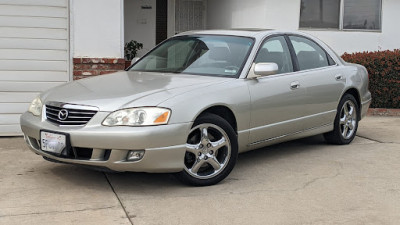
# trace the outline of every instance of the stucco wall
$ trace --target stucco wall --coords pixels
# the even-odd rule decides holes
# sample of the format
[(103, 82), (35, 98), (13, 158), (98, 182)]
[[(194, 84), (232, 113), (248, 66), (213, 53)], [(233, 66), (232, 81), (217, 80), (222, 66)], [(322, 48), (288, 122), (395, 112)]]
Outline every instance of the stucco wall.
[[(238, 0), (208, 0), (208, 16), (207, 21), (209, 29), (232, 28), (268, 28), (290, 30), (298, 30), (299, 26), (300, 8), (300, 0), (284, 0), (280, 1), (270, 0), (250, 0), (246, 1)], [(316, 30), (300, 30), (306, 32), (318, 37), (332, 47), (338, 53), (382, 50), (400, 48), (400, 42), (397, 40), (400, 35), (400, 29), (398, 29), (398, 14), (400, 10), (400, 1), (396, 0), (382, 0), (382, 32), (367, 32)]]
[(94, 58), (98, 57), (107, 58), (123, 58), (123, 0), (70, 0), (71, 10), (70, 20), (71, 30), (71, 50), (73, 58), (86, 57), (90, 57)]

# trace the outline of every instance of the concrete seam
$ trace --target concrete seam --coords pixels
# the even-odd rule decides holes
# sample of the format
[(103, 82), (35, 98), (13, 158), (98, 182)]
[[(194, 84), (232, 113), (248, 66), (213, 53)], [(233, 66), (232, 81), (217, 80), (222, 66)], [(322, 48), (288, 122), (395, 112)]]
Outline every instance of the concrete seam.
[(13, 217), (18, 216), (35, 215), (49, 214), (58, 213), (70, 213), (77, 212), (88, 211), (95, 210), (110, 209), (115, 207), (117, 206), (109, 206), (111, 207), (106, 207), (92, 208), (88, 208), (76, 210), (57, 211), (40, 212), (26, 213), (18, 214), (4, 215), (0, 215), (0, 218), (5, 217)]
[(380, 143), (387, 143), (385, 142), (384, 142), (370, 138), (358, 135), (355, 136), (357, 136), (368, 140)]
[(107, 181), (110, 186), (110, 187), (115, 195), (120, 204), (123, 209), (124, 212), (130, 223), (130, 224), (134, 225), (133, 222), (130, 217), (126, 209), (118, 195), (115, 190), (106, 173), (103, 172), (104, 175)]

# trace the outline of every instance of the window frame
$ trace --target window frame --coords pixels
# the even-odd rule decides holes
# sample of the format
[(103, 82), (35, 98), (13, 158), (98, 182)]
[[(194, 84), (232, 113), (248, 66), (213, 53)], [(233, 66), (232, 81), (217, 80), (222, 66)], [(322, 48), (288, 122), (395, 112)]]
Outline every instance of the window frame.
[(299, 71), (298, 70), (298, 64), (296, 56), (294, 52), (293, 47), (289, 41), (288, 43), (288, 38), (286, 34), (272, 34), (274, 35), (270, 35), (263, 39), (258, 47), (257, 51), (252, 61), (252, 64), (255, 64), (258, 56), (259, 56), (261, 50), (265, 43), (269, 41), (271, 39), (277, 37), (282, 37), (284, 40), (289, 51), (289, 53), (293, 71), (284, 73), (273, 74), (276, 75), (287, 74), (295, 72)]
[[(305, 71), (319, 69), (333, 66), (337, 66), (338, 64), (321, 45), (312, 39), (305, 36), (300, 35), (296, 34), (285, 34), (285, 35), (287, 39), (286, 40), (290, 46), (289, 47), (293, 53), (293, 57), (295, 58), (296, 72), (301, 71)], [(290, 38), (290, 36), (299, 37), (310, 41), (320, 48), (325, 54), (328, 64), (327, 66), (313, 68), (301, 70), (299, 64), (297, 55), (296, 55), (294, 47)]]
[(300, 0), (299, 15), (298, 29), (301, 30), (308, 30), (327, 31), (343, 31), (362, 32), (373, 32), (382, 33), (382, 28), (383, 24), (382, 22), (383, 4), (383, 0), (379, 0), (380, 10), (379, 16), (380, 18), (380, 29), (372, 30), (374, 29), (348, 29), (344, 28), (344, 2), (347, 0), (339, 0), (340, 2), (339, 15), (339, 27), (337, 28), (320, 28), (304, 27), (300, 27), (301, 13), (300, 14), (302, 0)]

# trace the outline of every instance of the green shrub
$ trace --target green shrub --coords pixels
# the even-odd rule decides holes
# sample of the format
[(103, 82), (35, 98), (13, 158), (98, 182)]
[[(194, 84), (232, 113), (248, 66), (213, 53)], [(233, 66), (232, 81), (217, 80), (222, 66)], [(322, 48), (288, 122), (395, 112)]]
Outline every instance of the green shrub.
[(365, 52), (348, 54), (348, 53), (343, 54), (342, 57), (347, 62), (359, 64), (365, 66), (369, 74), (369, 89), (372, 95), (372, 99), (371, 108), (400, 108), (400, 49), (395, 49), (397, 50), (389, 51)]
[(125, 43), (124, 49), (125, 55), (125, 59), (130, 61), (131, 60), (136, 57), (138, 51), (143, 48), (143, 44), (133, 40), (132, 40), (129, 42)]

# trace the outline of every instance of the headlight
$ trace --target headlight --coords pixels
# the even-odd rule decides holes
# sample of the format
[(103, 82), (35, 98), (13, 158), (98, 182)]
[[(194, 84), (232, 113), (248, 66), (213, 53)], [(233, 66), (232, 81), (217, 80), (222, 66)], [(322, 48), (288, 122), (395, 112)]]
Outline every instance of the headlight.
[(32, 102), (28, 110), (30, 112), (34, 115), (36, 116), (40, 116), (42, 111), (42, 107), (43, 105), (41, 101), (39, 96), (35, 98)]
[(154, 107), (143, 107), (141, 108), (132, 108), (119, 110), (114, 112), (107, 116), (107, 118), (103, 121), (102, 125), (109, 126), (143, 126), (158, 125), (167, 124), (171, 113), (169, 109)]

